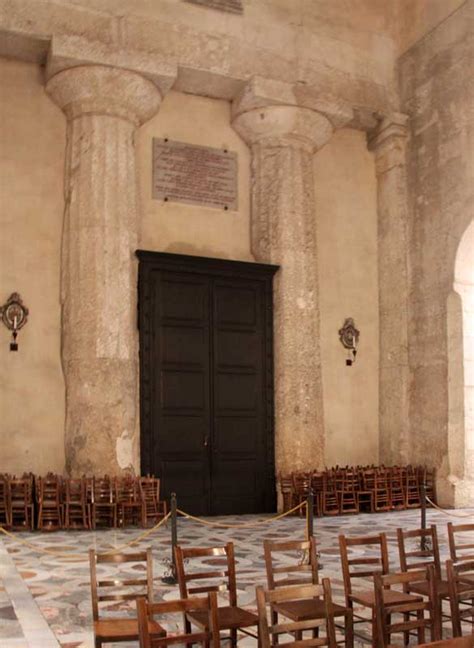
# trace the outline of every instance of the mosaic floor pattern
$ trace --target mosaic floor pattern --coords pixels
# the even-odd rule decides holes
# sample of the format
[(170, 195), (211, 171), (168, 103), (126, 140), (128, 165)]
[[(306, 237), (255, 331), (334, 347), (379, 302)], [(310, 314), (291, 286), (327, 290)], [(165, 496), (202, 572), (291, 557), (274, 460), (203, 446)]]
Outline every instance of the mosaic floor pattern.
[[(92, 622), (88, 563), (65, 557), (56, 557), (40, 553), (1, 535), (0, 544), (0, 647), (5, 648), (94, 648)], [(305, 532), (305, 518), (287, 517), (255, 528), (227, 529), (208, 527), (187, 519), (179, 519), (178, 537), (181, 544), (191, 546), (219, 546), (230, 540), (234, 540), (237, 565), (238, 598), (240, 605), (255, 609), (255, 585), (266, 583), (262, 547), (262, 539), (303, 539)], [(388, 535), (391, 567), (398, 567), (398, 554), (396, 546), (396, 527), (418, 528), (420, 524), (420, 510), (412, 510), (380, 514), (349, 516), (315, 519), (315, 530), (322, 568), (321, 573), (331, 579), (334, 601), (343, 603), (343, 586), (337, 538), (340, 533), (352, 536), (361, 536), (383, 531)], [(38, 546), (60, 552), (85, 553), (90, 546), (101, 552), (127, 542), (140, 534), (140, 529), (119, 530), (59, 532), (48, 534), (20, 533), (20, 537)], [(177, 587), (163, 584), (161, 579), (167, 570), (170, 553), (170, 528), (162, 527), (135, 547), (144, 548), (152, 546), (154, 563), (155, 600), (177, 597)], [(430, 508), (427, 514), (428, 524), (437, 524), (442, 560), (447, 558), (446, 522), (452, 521), (462, 522)], [(133, 607), (119, 602), (108, 606), (108, 615), (133, 614)], [(209, 520), (235, 524), (254, 520), (255, 516), (228, 517)], [(243, 636), (239, 641), (241, 648), (256, 647), (255, 640)], [(136, 648), (138, 643), (106, 644), (111, 647)], [(467, 515), (469, 511), (455, 511)]]

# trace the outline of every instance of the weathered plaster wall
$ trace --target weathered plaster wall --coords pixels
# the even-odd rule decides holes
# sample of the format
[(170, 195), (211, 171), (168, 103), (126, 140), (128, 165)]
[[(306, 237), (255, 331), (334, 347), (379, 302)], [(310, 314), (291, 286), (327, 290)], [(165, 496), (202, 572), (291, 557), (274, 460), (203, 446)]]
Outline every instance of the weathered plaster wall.
[[(316, 205), (316, 217), (318, 225), (318, 259), (320, 292), (321, 346), (326, 444), (326, 466), (378, 462), (378, 308), (376, 183), (373, 157), (367, 149), (366, 140), (362, 133), (346, 129), (338, 132), (314, 158)], [(359, 350), (356, 361), (351, 368), (345, 365), (347, 354), (340, 343), (338, 333), (346, 317), (352, 317), (361, 333)]]
[[(166, 96), (157, 115), (140, 129), (137, 142), (140, 180), (141, 216), (140, 248), (158, 251), (253, 261), (250, 246), (249, 174), (250, 170), (249, 152), (247, 147), (230, 125), (230, 104), (226, 101), (194, 96), (172, 91)], [(238, 153), (238, 210), (225, 211), (220, 209), (152, 199), (152, 137), (163, 138), (229, 150)]]
[(0, 112), (0, 299), (3, 304), (13, 290), (19, 292), (30, 311), (29, 321), (19, 334), (19, 352), (9, 352), (10, 334), (4, 326), (0, 325), (0, 469), (18, 473), (29, 470), (41, 473), (50, 470), (62, 471), (64, 464), (64, 385), (60, 356), (60, 304), (59, 300), (60, 254), (63, 208), (63, 174), (65, 139), (65, 122), (61, 113), (45, 94), (41, 70), (36, 65), (0, 59), (0, 85), (1, 89)]
[[(437, 466), (441, 478), (445, 480), (451, 471), (448, 453), (448, 331), (447, 302), (453, 287), (455, 256), (462, 235), (472, 217), (474, 206), (474, 167), (473, 162), (474, 128), (472, 69), (474, 53), (473, 23), (474, 19), (474, 2), (467, 3), (401, 58), (399, 71), (401, 88), (402, 110), (410, 115), (412, 132), (408, 153), (408, 170), (411, 213), (409, 261), (411, 277), (409, 331), (409, 355), (411, 375), (410, 404), (410, 444), (412, 460)], [(440, 484), (444, 501), (453, 501), (454, 494), (443, 480)]]

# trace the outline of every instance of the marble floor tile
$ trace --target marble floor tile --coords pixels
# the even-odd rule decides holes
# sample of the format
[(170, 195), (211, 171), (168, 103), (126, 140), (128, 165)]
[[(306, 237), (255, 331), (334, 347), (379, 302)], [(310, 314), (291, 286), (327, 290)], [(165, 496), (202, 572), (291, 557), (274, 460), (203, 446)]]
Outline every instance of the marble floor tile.
[[(93, 638), (88, 561), (63, 556), (58, 557), (38, 552), (9, 538), (3, 538), (0, 543), (0, 645), (4, 648), (31, 647), (94, 648)], [(262, 546), (263, 539), (301, 539), (305, 537), (305, 518), (288, 517), (246, 529), (227, 529), (206, 526), (180, 517), (178, 525), (178, 541), (185, 546), (215, 546), (233, 540), (235, 544), (239, 604), (255, 610), (255, 585), (266, 583)], [(415, 528), (420, 527), (420, 510), (415, 510), (388, 513), (316, 518), (314, 525), (320, 557), (322, 575), (331, 579), (334, 600), (342, 604), (344, 592), (339, 560), (338, 537), (339, 533), (354, 536), (384, 531), (388, 534), (390, 561), (393, 570), (399, 566), (396, 538), (396, 527)], [(81, 531), (46, 533), (20, 533), (20, 537), (40, 548), (86, 556), (89, 546), (101, 552), (134, 540), (142, 531), (138, 529)], [(178, 597), (177, 586), (165, 584), (161, 580), (169, 568), (170, 548), (170, 526), (161, 528), (136, 544), (134, 548), (152, 547), (154, 563), (154, 594), (157, 601)], [(431, 509), (427, 512), (428, 524), (437, 524), (442, 561), (448, 557), (446, 522), (455, 518)], [(226, 516), (207, 520), (235, 524), (270, 518), (271, 516)], [(134, 615), (134, 603), (108, 606), (108, 616)], [(243, 636), (238, 640), (241, 648), (256, 646), (256, 640)], [(110, 648), (137, 648), (137, 642), (109, 644)], [(106, 566), (105, 573), (112, 574), (115, 566)], [(446, 637), (450, 634), (449, 624), (445, 624)], [(123, 572), (134, 568), (128, 565), (123, 567)]]

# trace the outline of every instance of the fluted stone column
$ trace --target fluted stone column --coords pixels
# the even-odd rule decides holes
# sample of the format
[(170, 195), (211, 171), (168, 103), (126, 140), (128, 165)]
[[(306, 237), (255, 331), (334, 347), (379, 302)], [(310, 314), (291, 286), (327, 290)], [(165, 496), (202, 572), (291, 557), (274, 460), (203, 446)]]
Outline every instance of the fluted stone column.
[(137, 403), (138, 351), (136, 325), (136, 270), (134, 256), (137, 245), (138, 224), (134, 134), (137, 127), (157, 112), (162, 95), (151, 81), (134, 72), (98, 65), (71, 68), (57, 73), (47, 82), (47, 92), (64, 112), (68, 121), (65, 184), (65, 208), (62, 253), (61, 299), (62, 303), (62, 359), (66, 385), (66, 424), (65, 437), (67, 469), (71, 474), (115, 472), (138, 467), (138, 420)]
[(409, 459), (409, 395), (408, 316), (409, 281), (407, 260), (408, 256), (408, 205), (406, 167), (406, 148), (408, 133), (406, 115), (396, 113), (383, 119), (376, 131), (369, 135), (369, 149), (374, 152), (377, 178), (378, 230), (379, 327), (379, 397), (380, 461), (387, 463), (406, 463)]
[(275, 277), (274, 294), (274, 319), (276, 462), (277, 472), (313, 468), (324, 465), (324, 429), (321, 363), (319, 341), (319, 315), (316, 223), (313, 168), (313, 153), (328, 141), (334, 131), (326, 116), (307, 108), (280, 105), (254, 109), (240, 114), (233, 120), (233, 126), (252, 149), (252, 250), (256, 260), (281, 265), (280, 270)]

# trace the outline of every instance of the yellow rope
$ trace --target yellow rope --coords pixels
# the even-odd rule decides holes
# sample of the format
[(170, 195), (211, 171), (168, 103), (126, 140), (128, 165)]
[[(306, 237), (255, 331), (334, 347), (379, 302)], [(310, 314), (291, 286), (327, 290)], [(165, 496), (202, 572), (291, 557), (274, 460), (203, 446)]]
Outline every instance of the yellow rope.
[(469, 518), (474, 520), (474, 512), (471, 514), (456, 514), (444, 509), (440, 507), (436, 504), (426, 495), (425, 496), (427, 501), (435, 508), (450, 516), (460, 518)]
[(262, 518), (253, 522), (250, 522), (238, 524), (227, 524), (219, 522), (211, 522), (192, 515), (177, 508), (177, 513), (186, 518), (207, 526), (225, 528), (234, 529), (254, 527), (274, 521), (283, 518), (307, 505), (305, 500), (302, 503), (285, 512), (269, 518)]
[[(27, 546), (37, 552), (53, 556), (64, 558), (76, 558), (78, 562), (88, 560), (88, 556), (84, 554), (65, 552), (60, 552), (50, 549), (41, 547), (24, 539), (0, 526), (0, 532), (11, 538), (15, 541)], [(167, 521), (171, 514), (170, 512), (153, 527), (145, 531), (132, 540), (119, 546), (113, 548), (102, 553), (107, 555), (118, 552), (127, 547), (132, 546), (148, 536), (159, 528)]]

